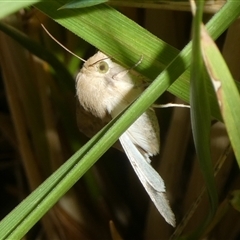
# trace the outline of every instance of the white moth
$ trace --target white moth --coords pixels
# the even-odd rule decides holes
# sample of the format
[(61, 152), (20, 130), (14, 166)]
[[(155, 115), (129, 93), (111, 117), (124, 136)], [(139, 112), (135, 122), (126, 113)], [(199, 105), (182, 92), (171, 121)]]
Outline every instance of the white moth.
[[(135, 84), (134, 79), (127, 69), (112, 61), (111, 59), (101, 52), (98, 52), (85, 62), (76, 79), (76, 87), (78, 99), (80, 103), (85, 109), (101, 119), (110, 114), (113, 119), (115, 117), (121, 112), (141, 94), (144, 90), (139, 84)], [(166, 192), (164, 182), (163, 180), (150, 164), (150, 157), (159, 153), (159, 128), (157, 119), (153, 109), (149, 109), (144, 113), (123, 133), (119, 139), (122, 146), (132, 166), (144, 187), (158, 210), (168, 223), (175, 227), (175, 217), (169, 205), (165, 192)]]

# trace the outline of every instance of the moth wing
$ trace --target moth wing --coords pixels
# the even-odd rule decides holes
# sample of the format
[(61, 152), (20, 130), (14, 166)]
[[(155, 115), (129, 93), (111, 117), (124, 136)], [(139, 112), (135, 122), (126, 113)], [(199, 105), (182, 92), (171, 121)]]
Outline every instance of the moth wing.
[(175, 217), (170, 207), (167, 199), (165, 193), (165, 188), (164, 181), (151, 165), (149, 164), (149, 160), (147, 156), (144, 156), (132, 142), (127, 132), (124, 132), (119, 139), (129, 159), (132, 166), (144, 187), (158, 210), (167, 222), (173, 226), (175, 226)]
[(159, 147), (160, 139), (159, 134), (160, 132), (157, 118), (153, 109), (149, 109), (141, 115), (127, 130), (129, 134), (129, 136), (133, 143), (143, 149), (148, 156), (150, 156), (158, 154), (160, 146)]
[(165, 187), (164, 182), (163, 180), (155, 170), (149, 163), (150, 161), (147, 156), (143, 156), (143, 155), (132, 142), (130, 137), (129, 136), (128, 132), (126, 132), (122, 134), (122, 135), (119, 139), (122, 145), (124, 150), (128, 157), (132, 165), (133, 163), (138, 169), (138, 170), (141, 174), (146, 180), (152, 188), (159, 192), (165, 192)]
[[(143, 113), (126, 131), (130, 134), (128, 135), (133, 143), (138, 146), (145, 151), (148, 156), (150, 156), (158, 154), (160, 146), (159, 145), (160, 141), (159, 138), (159, 132), (160, 132), (157, 118), (153, 109), (149, 109)], [(128, 95), (127, 97), (126, 95), (126, 99), (122, 99), (117, 105), (115, 105), (111, 112), (110, 110), (109, 112), (113, 118), (115, 117), (127, 107), (131, 101), (127, 99)], [(135, 88), (132, 92), (131, 96), (135, 94), (137, 95), (137, 93), (135, 93), (136, 89)]]

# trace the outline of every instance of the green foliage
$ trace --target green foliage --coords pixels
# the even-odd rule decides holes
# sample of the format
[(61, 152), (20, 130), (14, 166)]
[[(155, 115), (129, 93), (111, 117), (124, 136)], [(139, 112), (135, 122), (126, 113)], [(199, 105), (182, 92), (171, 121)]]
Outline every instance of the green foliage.
[[(220, 79), (223, 88), (222, 99), (223, 108), (220, 113), (218, 103), (205, 70), (201, 54), (201, 35), (200, 27), (202, 16), (202, 12), (197, 12), (193, 27), (193, 43), (189, 43), (181, 52), (158, 38), (116, 10), (104, 4), (93, 6), (106, 1), (73, 1), (64, 5), (64, 1), (55, 0), (51, 1), (31, 1), (22, 3), (18, 1), (1, 14), (0, 19), (15, 11), (31, 4), (48, 16), (83, 39), (116, 60), (123, 65), (129, 67), (133, 66), (143, 54), (143, 61), (137, 66), (136, 70), (146, 77), (152, 83), (137, 100), (120, 116), (112, 121), (97, 134), (46, 180), (0, 223), (0, 239), (20, 239), (33, 227), (36, 222), (44, 216), (53, 206), (95, 163), (117, 140), (122, 133), (148, 108), (167, 90), (177, 97), (189, 102), (189, 98), (191, 94), (191, 111), (193, 131), (196, 149), (200, 163), (200, 167), (204, 177), (211, 203), (210, 210), (211, 214), (205, 224), (209, 223), (218, 206), (217, 199), (217, 193), (214, 181), (209, 145), (209, 137), (211, 116), (219, 120), (223, 118), (238, 161), (240, 154), (240, 134), (238, 124), (240, 115), (238, 106), (239, 100), (239, 84), (234, 82), (220, 54), (213, 45), (203, 45), (207, 60), (207, 70), (211, 69), (213, 74), (209, 73), (210, 78)], [(36, 44), (26, 36), (1, 22), (0, 30), (6, 33), (31, 52), (49, 63), (55, 71), (59, 82), (71, 91), (73, 87), (72, 79), (65, 67), (53, 56)], [(210, 36), (215, 39), (223, 33), (240, 14), (240, 3), (236, 1), (228, 1), (224, 7), (207, 23), (206, 28)], [(78, 136), (73, 134), (76, 129), (72, 128), (68, 137), (73, 136), (75, 143)], [(67, 116), (71, 116), (71, 112), (67, 110), (67, 105), (62, 102)], [(1, 9), (6, 9), (6, 2), (0, 2)], [(69, 122), (65, 121), (65, 131), (67, 132)], [(191, 71), (191, 84), (190, 81), (190, 69)]]

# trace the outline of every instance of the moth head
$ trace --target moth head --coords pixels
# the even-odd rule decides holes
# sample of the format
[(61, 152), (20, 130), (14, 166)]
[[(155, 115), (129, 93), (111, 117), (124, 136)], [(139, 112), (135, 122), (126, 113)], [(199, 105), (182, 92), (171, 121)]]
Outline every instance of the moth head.
[(101, 52), (97, 52), (95, 55), (88, 59), (88, 61), (84, 64), (84, 68), (92, 71), (93, 70), (101, 74), (106, 74), (110, 70), (109, 61), (110, 61), (109, 57), (104, 54)]

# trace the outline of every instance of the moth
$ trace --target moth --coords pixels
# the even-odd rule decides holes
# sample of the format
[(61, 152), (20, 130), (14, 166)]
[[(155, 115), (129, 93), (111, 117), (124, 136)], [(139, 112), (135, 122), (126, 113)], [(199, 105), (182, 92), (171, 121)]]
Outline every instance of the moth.
[[(87, 60), (78, 74), (76, 78), (76, 87), (77, 97), (81, 106), (96, 117), (102, 119), (114, 118), (131, 104), (144, 90), (142, 84), (137, 84), (135, 76), (127, 69), (112, 60), (103, 53), (99, 51)], [(159, 128), (157, 118), (153, 109), (150, 108), (145, 112), (120, 136), (119, 140), (134, 170), (151, 199), (160, 213), (169, 224), (175, 227), (175, 217), (171, 209), (166, 196), (166, 191), (164, 181), (151, 165), (150, 157), (159, 153)]]

